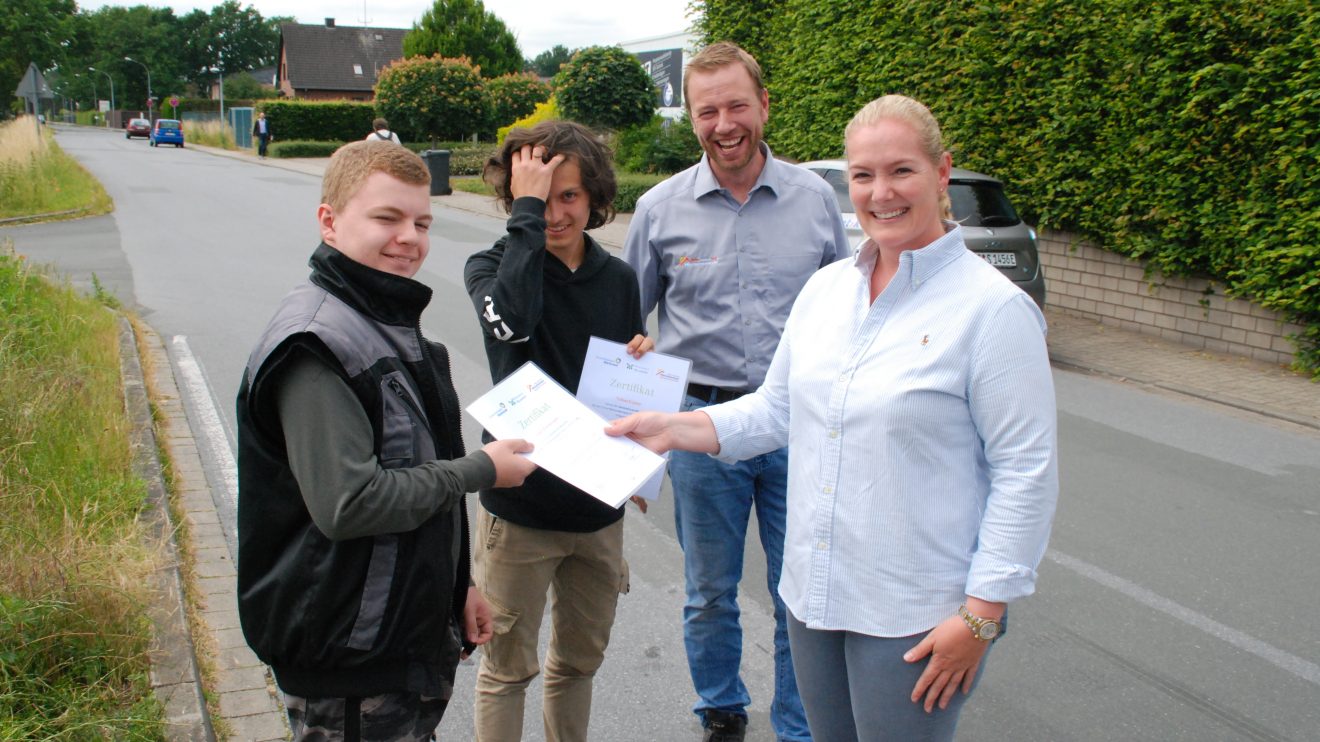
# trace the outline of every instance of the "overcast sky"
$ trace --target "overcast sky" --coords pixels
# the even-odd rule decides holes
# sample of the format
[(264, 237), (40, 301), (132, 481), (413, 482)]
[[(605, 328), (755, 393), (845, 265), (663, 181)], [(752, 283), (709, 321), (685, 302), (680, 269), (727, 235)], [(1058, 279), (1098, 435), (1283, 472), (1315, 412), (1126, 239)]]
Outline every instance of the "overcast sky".
[[(626, 0), (611, 2), (594, 0), (483, 0), (486, 9), (496, 14), (517, 37), (524, 56), (529, 58), (557, 44), (572, 48), (601, 44), (609, 45), (685, 31), (691, 23), (686, 16), (689, 0)], [(338, 25), (410, 28), (431, 5), (423, 0), (344, 0), (239, 0), (244, 7), (251, 5), (265, 17), (292, 16), (300, 23), (322, 23), (325, 17), (334, 17)], [(219, 0), (88, 0), (78, 4), (82, 9), (93, 10), (108, 5), (170, 7), (180, 16), (196, 8), (209, 11)]]

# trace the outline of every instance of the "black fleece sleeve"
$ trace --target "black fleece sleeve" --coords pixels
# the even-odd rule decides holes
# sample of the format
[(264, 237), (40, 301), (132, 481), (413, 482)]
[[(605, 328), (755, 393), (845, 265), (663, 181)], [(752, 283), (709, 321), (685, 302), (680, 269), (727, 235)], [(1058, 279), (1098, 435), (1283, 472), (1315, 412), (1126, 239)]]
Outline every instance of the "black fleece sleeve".
[(337, 540), (413, 530), (437, 513), (453, 507), (465, 494), (495, 485), (495, 467), (489, 456), (480, 450), (456, 461), (433, 460), (413, 468), (383, 469), (374, 454), (372, 428), (364, 410), (345, 381), (321, 360), (309, 353), (295, 353), (282, 371), (275, 397), (290, 465), (313, 522), (327, 537)]
[(466, 287), (478, 314), (483, 331), (498, 341), (513, 343), (525, 343), (542, 318), (544, 269), (546, 252), (544, 211), (546, 202), (534, 197), (524, 197), (515, 200), (507, 224), (507, 237), (494, 248), (472, 255), (466, 264), (464, 276)]

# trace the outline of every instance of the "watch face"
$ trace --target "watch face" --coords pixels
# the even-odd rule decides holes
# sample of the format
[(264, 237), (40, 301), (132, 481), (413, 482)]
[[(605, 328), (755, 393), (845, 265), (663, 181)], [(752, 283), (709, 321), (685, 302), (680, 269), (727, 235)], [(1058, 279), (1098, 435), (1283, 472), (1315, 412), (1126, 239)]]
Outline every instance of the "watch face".
[(985, 621), (978, 630), (978, 638), (985, 641), (993, 640), (999, 634), (1000, 628), (998, 623), (993, 621)]

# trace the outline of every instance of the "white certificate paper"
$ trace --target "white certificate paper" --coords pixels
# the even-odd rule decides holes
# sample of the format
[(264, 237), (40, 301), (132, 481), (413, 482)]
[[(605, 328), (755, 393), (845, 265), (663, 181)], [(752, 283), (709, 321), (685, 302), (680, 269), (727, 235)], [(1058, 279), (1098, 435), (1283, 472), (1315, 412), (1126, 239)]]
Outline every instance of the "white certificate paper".
[[(650, 351), (639, 360), (626, 353), (626, 345), (593, 336), (589, 342), (577, 394), (578, 399), (606, 420), (617, 419), (639, 411), (678, 412), (686, 394), (687, 381), (691, 367), (691, 360)], [(635, 493), (651, 501), (659, 497), (664, 475), (663, 467)]]
[(603, 433), (607, 422), (580, 402), (533, 363), (529, 361), (465, 409), (496, 439), (523, 438), (533, 443), (536, 449), (527, 455), (533, 462), (612, 507), (618, 507), (663, 467), (664, 459), (628, 438), (614, 438)]

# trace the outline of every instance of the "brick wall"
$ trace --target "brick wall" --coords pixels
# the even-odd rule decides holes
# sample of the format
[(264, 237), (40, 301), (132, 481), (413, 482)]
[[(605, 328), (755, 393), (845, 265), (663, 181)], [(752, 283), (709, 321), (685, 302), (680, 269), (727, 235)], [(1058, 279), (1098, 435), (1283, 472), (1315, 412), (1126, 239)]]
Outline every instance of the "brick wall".
[(1046, 275), (1046, 305), (1128, 330), (1150, 334), (1198, 348), (1246, 356), (1271, 363), (1290, 364), (1295, 349), (1286, 337), (1301, 332), (1301, 327), (1286, 322), (1278, 314), (1241, 299), (1225, 297), (1222, 285), (1204, 279), (1171, 277), (1154, 272), (1147, 276), (1142, 263), (1097, 248), (1070, 233), (1042, 231), (1039, 236), (1040, 259)]

